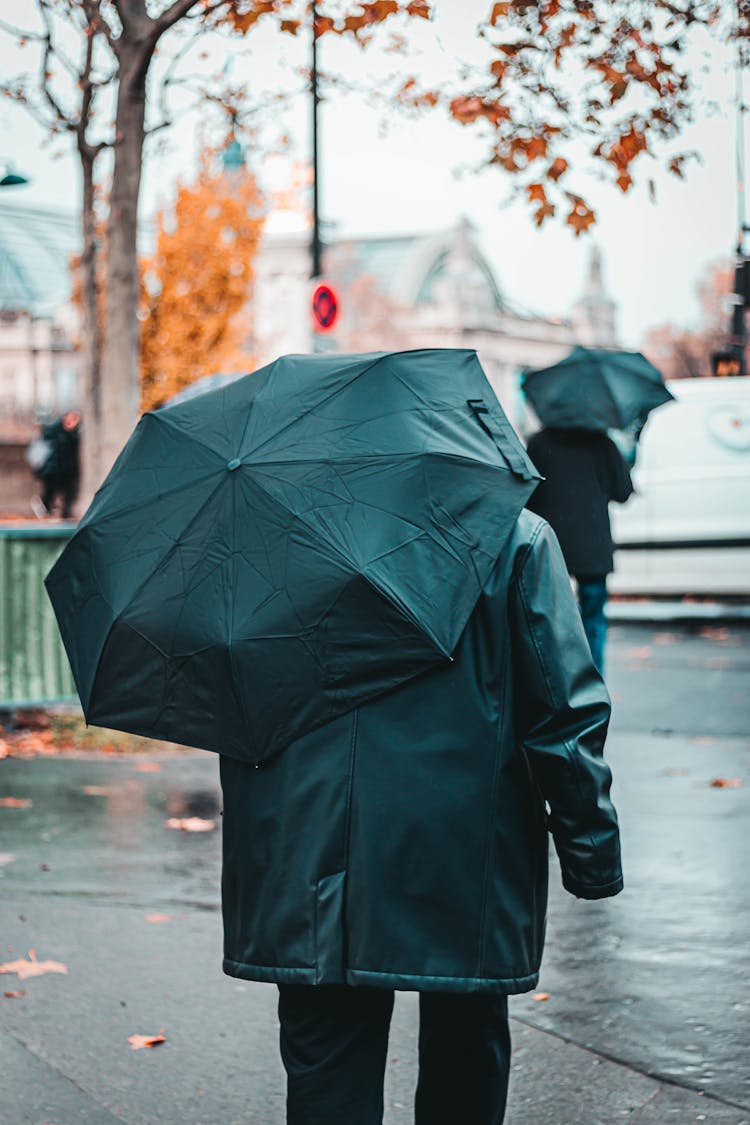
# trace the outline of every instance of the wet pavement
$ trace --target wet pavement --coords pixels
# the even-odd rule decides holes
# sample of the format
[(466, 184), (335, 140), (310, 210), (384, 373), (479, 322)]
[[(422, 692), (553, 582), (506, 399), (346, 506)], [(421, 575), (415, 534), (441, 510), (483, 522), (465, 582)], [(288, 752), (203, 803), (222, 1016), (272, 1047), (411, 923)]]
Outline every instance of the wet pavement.
[[(611, 633), (609, 676), (615, 709), (608, 751), (622, 823), (626, 890), (615, 900), (580, 902), (563, 893), (553, 864), (547, 949), (539, 988), (549, 999), (513, 998), (514, 1063), (508, 1117), (509, 1125), (599, 1125), (614, 1121), (750, 1123), (750, 692), (750, 630), (737, 626), (687, 630), (618, 625)], [(220, 822), (217, 760), (209, 754), (187, 753), (155, 759), (63, 758), (0, 761), (0, 797), (28, 798), (30, 807), (0, 808), (0, 960), (12, 960), (34, 949), (38, 958), (64, 961), (69, 971), (19, 981), (9, 974), (0, 981), (3, 991), (26, 990), (22, 997), (0, 999), (0, 1123), (234, 1125), (282, 1125), (283, 1079), (276, 1048), (275, 989), (222, 976), (219, 904), (220, 831), (189, 833), (164, 827), (168, 817), (197, 817)], [(416, 998), (405, 993), (398, 998), (389, 1053), (387, 1125), (407, 1125), (415, 1076)], [(152, 1050), (130, 1050), (127, 1036), (164, 1030), (167, 1042)], [(713, 788), (715, 778), (734, 783)]]

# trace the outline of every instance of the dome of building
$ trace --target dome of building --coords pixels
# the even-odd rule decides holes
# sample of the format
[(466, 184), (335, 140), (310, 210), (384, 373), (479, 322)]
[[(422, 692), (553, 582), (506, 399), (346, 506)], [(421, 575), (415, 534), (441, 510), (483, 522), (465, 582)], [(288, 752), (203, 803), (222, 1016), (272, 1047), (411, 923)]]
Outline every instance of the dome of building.
[(36, 316), (52, 315), (55, 309), (70, 298), (72, 286), (71, 258), (80, 248), (80, 228), (78, 219), (71, 215), (46, 209), (0, 204), (0, 312), (24, 311)]

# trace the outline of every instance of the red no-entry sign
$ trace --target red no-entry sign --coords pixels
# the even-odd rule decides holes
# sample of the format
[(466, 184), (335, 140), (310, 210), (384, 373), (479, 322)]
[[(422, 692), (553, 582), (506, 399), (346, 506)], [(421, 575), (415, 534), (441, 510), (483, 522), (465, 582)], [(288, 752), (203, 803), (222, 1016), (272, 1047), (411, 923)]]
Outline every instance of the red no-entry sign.
[(339, 308), (338, 296), (332, 286), (326, 283), (320, 283), (315, 287), (312, 297), (312, 313), (315, 332), (330, 332), (336, 324)]

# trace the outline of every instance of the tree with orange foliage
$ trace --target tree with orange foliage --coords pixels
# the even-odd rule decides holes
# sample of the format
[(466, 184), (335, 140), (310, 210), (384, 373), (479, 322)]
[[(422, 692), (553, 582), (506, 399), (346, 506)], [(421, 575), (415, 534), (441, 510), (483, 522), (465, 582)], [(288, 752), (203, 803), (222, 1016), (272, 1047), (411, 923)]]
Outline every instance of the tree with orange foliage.
[(215, 168), (215, 156), (206, 152), (203, 157), (195, 183), (178, 185), (173, 205), (158, 215), (155, 253), (142, 263), (141, 310), (141, 409), (153, 409), (199, 377), (219, 371), (251, 369), (253, 357), (245, 350), (250, 328), (248, 304), (253, 277), (253, 262), (263, 225), (262, 202), (254, 177), (245, 169), (229, 173)]
[[(728, 301), (734, 286), (734, 269), (728, 262), (718, 262), (708, 267), (697, 286), (700, 309), (697, 327), (690, 329), (670, 324), (659, 325), (649, 330), (643, 344), (643, 350), (667, 379), (706, 376), (711, 375), (711, 355), (727, 346), (730, 317)], [(750, 361), (750, 356), (746, 356), (746, 363)]]

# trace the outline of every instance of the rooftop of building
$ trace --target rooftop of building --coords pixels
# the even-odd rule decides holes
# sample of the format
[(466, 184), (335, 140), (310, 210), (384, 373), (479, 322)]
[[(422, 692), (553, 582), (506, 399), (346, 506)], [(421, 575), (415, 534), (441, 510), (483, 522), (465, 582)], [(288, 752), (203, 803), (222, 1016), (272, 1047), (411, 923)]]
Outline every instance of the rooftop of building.
[(8, 204), (3, 201), (0, 205), (0, 311), (24, 310), (38, 316), (51, 315), (56, 307), (69, 298), (71, 291), (71, 259), (80, 246), (80, 221), (76, 215), (57, 209)]

